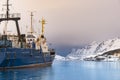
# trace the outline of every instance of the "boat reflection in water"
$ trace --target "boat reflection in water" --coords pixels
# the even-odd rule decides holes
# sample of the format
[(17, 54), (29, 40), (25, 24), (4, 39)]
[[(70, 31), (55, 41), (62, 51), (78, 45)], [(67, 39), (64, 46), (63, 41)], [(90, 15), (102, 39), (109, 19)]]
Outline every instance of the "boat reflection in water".
[(27, 69), (29, 68), (25, 69), (13, 70), (9, 70), (0, 72), (0, 80), (49, 80), (48, 77), (49, 79), (51, 75), (54, 75), (52, 71), (52, 67), (47, 67), (43, 68), (31, 68)]

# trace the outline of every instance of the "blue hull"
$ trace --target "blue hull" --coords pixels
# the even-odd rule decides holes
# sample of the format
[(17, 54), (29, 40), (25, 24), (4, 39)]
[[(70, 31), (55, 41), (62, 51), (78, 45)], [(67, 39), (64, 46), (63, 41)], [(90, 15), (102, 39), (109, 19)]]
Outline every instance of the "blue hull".
[(54, 58), (54, 57), (53, 53), (51, 56), (51, 53), (43, 53), (39, 50), (31, 49), (14, 48), (4, 48), (0, 49), (0, 69), (9, 68), (22, 68), (31, 67), (42, 66), (46, 66), (51, 65)]

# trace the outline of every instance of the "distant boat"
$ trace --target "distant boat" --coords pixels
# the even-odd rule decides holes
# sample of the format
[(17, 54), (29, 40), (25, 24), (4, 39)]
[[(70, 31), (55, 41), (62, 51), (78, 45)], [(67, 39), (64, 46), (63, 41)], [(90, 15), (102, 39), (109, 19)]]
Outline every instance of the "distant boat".
[(18, 15), (21, 15), (17, 13), (11, 14), (9, 14), (9, 0), (7, 0), (7, 4), (6, 5), (7, 9), (6, 10), (6, 14), (0, 14), (0, 22), (7, 21), (5, 22), (11, 21), (11, 20), (15, 22), (17, 30), (18, 35), (11, 35), (6, 33), (7, 30), (4, 30), (3, 34), (0, 35), (0, 68), (1, 70), (8, 69), (14, 69), (23, 68), (38, 67), (42, 67), (49, 66), (51, 65), (53, 61), (55, 56), (55, 52), (54, 49), (49, 49), (47, 45), (46, 39), (44, 35), (44, 28), (45, 20), (42, 18), (41, 24), (42, 22), (42, 28), (41, 32), (43, 32), (37, 37), (36, 38), (33, 34), (32, 27), (32, 18), (33, 14), (31, 12), (31, 31), (30, 33), (26, 35), (27, 34), (21, 34), (20, 31), (19, 27), (18, 20), (20, 20), (20, 16)]

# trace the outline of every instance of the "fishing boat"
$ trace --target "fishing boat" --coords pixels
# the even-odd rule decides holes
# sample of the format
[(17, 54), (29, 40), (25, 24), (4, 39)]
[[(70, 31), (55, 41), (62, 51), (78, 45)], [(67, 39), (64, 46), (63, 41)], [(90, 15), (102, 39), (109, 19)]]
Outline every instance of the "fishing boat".
[[(46, 42), (46, 37), (44, 35), (44, 27), (45, 23), (46, 23), (44, 19), (42, 18), (41, 22), (42, 24), (42, 28), (41, 32), (38, 37), (36, 37), (33, 35), (33, 31), (32, 30), (30, 34), (21, 34), (19, 27), (18, 21), (21, 19), (20, 14), (16, 13), (12, 14), (9, 13), (10, 9), (9, 8), (10, 4), (9, 6), (9, 0), (7, 0), (6, 9), (7, 7), (6, 12), (6, 14), (0, 14), (0, 23), (2, 22), (6, 22), (13, 21), (15, 22), (17, 31), (17, 35), (14, 35), (6, 34), (6, 29), (2, 32), (4, 33), (0, 35), (0, 68), (1, 70), (8, 69), (15, 69), (24, 68), (39, 67), (43, 67), (50, 66), (52, 63), (54, 59), (55, 55), (55, 50), (50, 48), (48, 48), (47, 41)], [(33, 13), (31, 13), (31, 29), (32, 27), (32, 21)]]

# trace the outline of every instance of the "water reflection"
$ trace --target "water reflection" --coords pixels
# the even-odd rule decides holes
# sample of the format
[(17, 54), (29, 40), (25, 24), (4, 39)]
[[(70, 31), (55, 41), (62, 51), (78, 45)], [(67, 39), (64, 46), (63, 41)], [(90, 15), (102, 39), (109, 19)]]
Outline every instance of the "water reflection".
[[(55, 72), (55, 76), (58, 76), (59, 75), (60, 77), (60, 79), (58, 78), (57, 80), (120, 80), (120, 74), (119, 76), (120, 72), (120, 62), (93, 62), (93, 61), (91, 62), (87, 61), (89, 62), (84, 61), (86, 62), (82, 61), (69, 61), (71, 62), (67, 61), (69, 62), (60, 62), (56, 63), (60, 66), (56, 67), (55, 66), (55, 71), (53, 72)], [(60, 73), (58, 75), (56, 73)]]
[(41, 68), (22, 69), (16, 70), (1, 71), (0, 74), (0, 80), (120, 80), (120, 62), (92, 62), (76, 61), (54, 61), (53, 65), (51, 67)]
[(50, 77), (48, 76), (49, 74), (53, 75), (52, 70), (51, 72), (52, 68), (53, 67), (47, 67), (45, 68), (35, 68), (25, 69), (13, 70), (1, 71), (0, 74), (0, 80), (49, 80), (46, 78)]
[(120, 69), (120, 62), (95, 62), (91, 61), (93, 62), (85, 61), (87, 62), (82, 62), (82, 66), (86, 68), (90, 68), (93, 69), (91, 68), (96, 69), (97, 68), (98, 69), (99, 68), (104, 69), (102, 68), (110, 69), (108, 68), (116, 69)]

